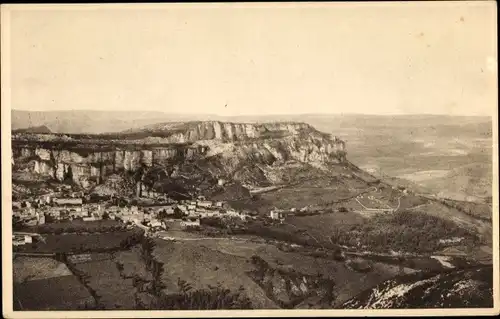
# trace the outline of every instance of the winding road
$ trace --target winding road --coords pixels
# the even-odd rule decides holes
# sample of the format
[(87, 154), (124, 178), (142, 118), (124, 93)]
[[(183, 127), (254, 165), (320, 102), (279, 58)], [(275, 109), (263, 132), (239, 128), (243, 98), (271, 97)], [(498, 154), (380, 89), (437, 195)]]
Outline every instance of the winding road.
[[(372, 211), (385, 211), (388, 209), (380, 208), (369, 208), (367, 207), (358, 200), (358, 198), (355, 198), (355, 199), (365, 210)], [(396, 212), (400, 207), (401, 203), (400, 199), (405, 195), (402, 195), (397, 198), (398, 204), (396, 208), (391, 207), (387, 204), (385, 204), (392, 212)]]

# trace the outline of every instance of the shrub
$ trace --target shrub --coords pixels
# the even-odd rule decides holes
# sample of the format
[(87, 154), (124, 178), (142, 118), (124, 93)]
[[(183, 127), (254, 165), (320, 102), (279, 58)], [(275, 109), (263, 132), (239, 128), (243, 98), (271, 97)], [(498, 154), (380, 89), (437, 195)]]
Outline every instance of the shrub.
[(154, 309), (182, 310), (206, 310), (229, 309), (252, 309), (252, 304), (249, 298), (244, 295), (244, 288), (240, 287), (237, 291), (231, 291), (222, 287), (220, 284), (218, 286), (214, 287), (209, 286), (209, 289), (193, 290), (192, 286), (185, 281), (178, 279), (178, 285), (180, 289), (180, 293), (172, 294), (159, 298)]
[(360, 245), (367, 246), (376, 251), (386, 251), (389, 247), (394, 250), (399, 250), (411, 252), (433, 252), (443, 247), (443, 245), (439, 243), (439, 239), (454, 237), (463, 237), (468, 241), (474, 244), (480, 241), (478, 236), (460, 227), (453, 222), (423, 213), (415, 212), (402, 211), (389, 215), (379, 215), (372, 218), (370, 223), (345, 225), (341, 224), (335, 224), (331, 240), (341, 245), (354, 246)]

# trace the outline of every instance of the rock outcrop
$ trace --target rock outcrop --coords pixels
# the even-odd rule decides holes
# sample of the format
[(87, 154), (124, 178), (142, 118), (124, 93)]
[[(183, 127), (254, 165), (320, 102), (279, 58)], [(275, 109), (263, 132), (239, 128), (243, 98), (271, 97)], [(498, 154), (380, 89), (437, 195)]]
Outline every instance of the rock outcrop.
[(397, 308), (401, 309), (416, 308), (461, 308), (474, 307), (489, 308), (493, 307), (493, 270), (491, 266), (481, 266), (467, 269), (452, 270), (444, 272), (432, 272), (418, 273), (397, 277), (384, 282), (371, 289), (364, 292), (340, 306), (341, 309), (390, 309)]
[(121, 133), (102, 135), (13, 134), (13, 156), (12, 161), (15, 169), (16, 164), (30, 162), (29, 168), (32, 172), (62, 181), (69, 178), (77, 184), (87, 188), (92, 182), (101, 183), (108, 175), (126, 171), (133, 172), (139, 169), (157, 166), (167, 167), (184, 163), (205, 160), (216, 162), (216, 166), (222, 167), (226, 176), (233, 173), (246, 164), (274, 165), (290, 161), (307, 163), (317, 167), (330, 163), (337, 163), (345, 160), (346, 152), (344, 141), (329, 136), (304, 123), (288, 123), (254, 124), (214, 122), (196, 122), (157, 124), (138, 130), (130, 130)]

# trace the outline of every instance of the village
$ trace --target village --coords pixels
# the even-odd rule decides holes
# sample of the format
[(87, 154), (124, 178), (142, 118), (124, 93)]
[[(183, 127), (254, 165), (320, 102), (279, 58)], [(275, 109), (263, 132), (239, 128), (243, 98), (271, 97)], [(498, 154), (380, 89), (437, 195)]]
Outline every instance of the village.
[[(13, 201), (12, 206), (13, 221), (21, 225), (29, 227), (51, 223), (78, 221), (89, 222), (103, 220), (114, 220), (122, 223), (130, 227), (138, 227), (144, 230), (146, 234), (152, 235), (156, 232), (176, 228), (185, 230), (189, 228), (200, 226), (200, 218), (235, 218), (244, 222), (249, 218), (256, 219), (256, 215), (251, 212), (234, 210), (226, 202), (208, 200), (203, 196), (199, 196), (195, 199), (181, 200), (176, 200), (169, 198), (164, 194), (153, 192), (142, 192), (143, 201), (137, 205), (137, 200), (132, 201), (121, 198), (112, 198), (95, 202), (90, 202), (83, 192), (62, 191), (58, 193), (47, 194), (21, 201)], [(13, 245), (17, 246), (32, 243), (32, 237), (36, 234), (13, 232)]]

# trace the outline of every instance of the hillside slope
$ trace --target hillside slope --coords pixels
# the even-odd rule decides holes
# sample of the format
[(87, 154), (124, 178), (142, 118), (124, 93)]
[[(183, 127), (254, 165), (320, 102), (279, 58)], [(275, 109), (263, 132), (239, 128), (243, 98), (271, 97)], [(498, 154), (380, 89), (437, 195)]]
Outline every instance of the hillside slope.
[(340, 308), (345, 309), (385, 309), (396, 308), (400, 309), (419, 308), (466, 308), (470, 307), (487, 308), (493, 307), (493, 270), (491, 266), (454, 270), (446, 272), (435, 272), (417, 273), (398, 277), (388, 280), (344, 303)]
[[(285, 123), (263, 124), (212, 122), (192, 122), (168, 124), (163, 123), (137, 130), (131, 130), (121, 133), (103, 135), (39, 134), (28, 134), (20, 133), (12, 135), (14, 172), (20, 168), (61, 181), (69, 177), (77, 185), (87, 188), (102, 182), (110, 175), (123, 172), (146, 172), (157, 166), (172, 173), (172, 168), (177, 166), (181, 172), (197, 171), (201, 174), (210, 173), (215, 181), (219, 178), (234, 179), (247, 184), (259, 169), (275, 166), (279, 166), (288, 161), (306, 163), (319, 167), (332, 163), (342, 162), (346, 156), (345, 143), (341, 140), (318, 131), (305, 123)], [(254, 183), (268, 182), (264, 174)], [(251, 170), (243, 174), (243, 168)]]

